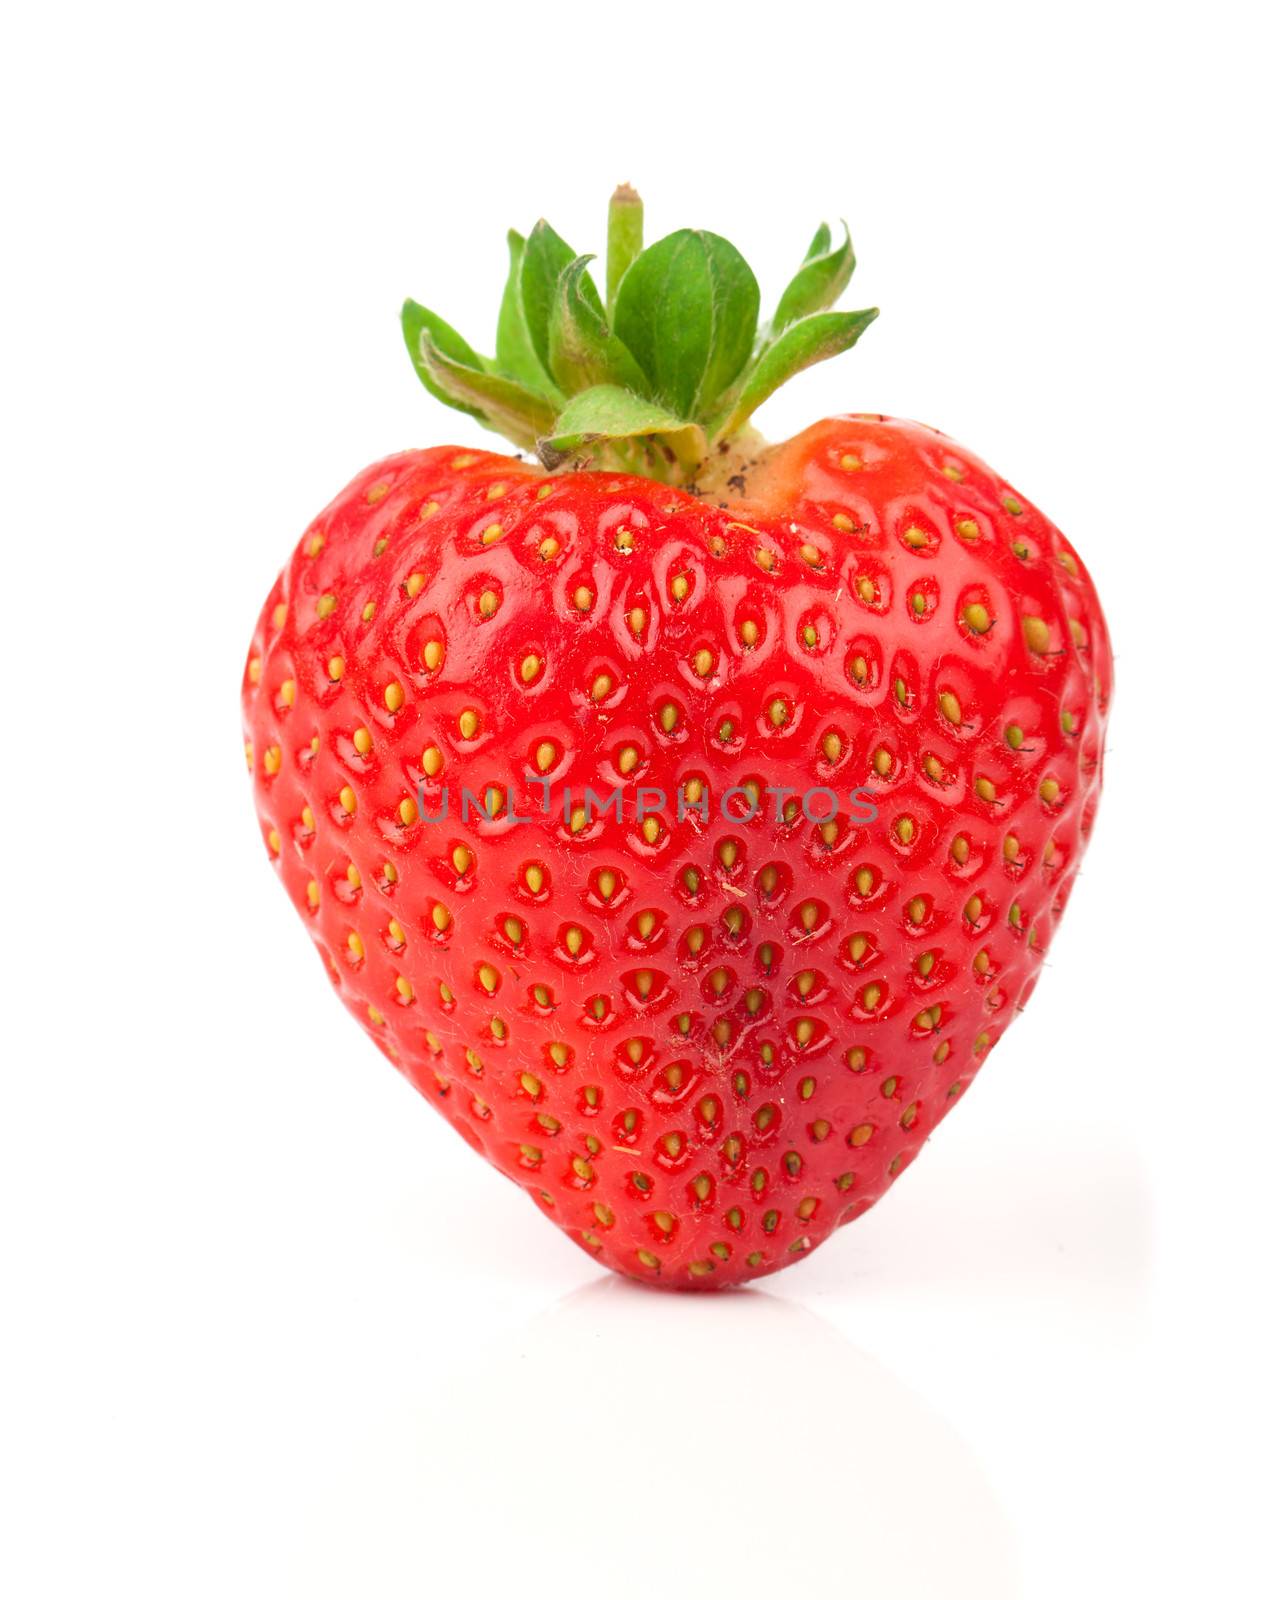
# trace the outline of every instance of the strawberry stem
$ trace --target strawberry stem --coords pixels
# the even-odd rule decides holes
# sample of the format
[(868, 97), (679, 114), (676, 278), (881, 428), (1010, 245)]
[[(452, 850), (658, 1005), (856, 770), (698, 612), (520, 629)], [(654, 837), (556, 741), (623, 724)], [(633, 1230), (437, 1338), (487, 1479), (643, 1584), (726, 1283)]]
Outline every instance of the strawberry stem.
[(609, 201), (606, 261), (606, 305), (611, 317), (621, 279), (643, 248), (643, 206), (640, 197), (628, 183), (618, 187)]

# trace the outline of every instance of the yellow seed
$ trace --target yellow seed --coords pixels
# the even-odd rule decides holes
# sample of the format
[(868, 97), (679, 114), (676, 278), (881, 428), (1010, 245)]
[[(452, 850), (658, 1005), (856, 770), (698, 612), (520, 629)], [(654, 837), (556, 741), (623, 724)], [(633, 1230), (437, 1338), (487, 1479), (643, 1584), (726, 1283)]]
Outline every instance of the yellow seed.
[(279, 746), (274, 745), (267, 748), (264, 753), (263, 762), (265, 773), (270, 776), (274, 776), (279, 772), (281, 765), (281, 751)]
[(823, 756), (829, 763), (834, 765), (839, 761), (844, 750), (844, 745), (840, 735), (835, 732), (830, 732), (824, 735), (821, 745)]
[(507, 491), (507, 485), (502, 482), (498, 482), (489, 487), (485, 497), (489, 501), (494, 501), (502, 497)]
[(387, 925), (388, 936), (394, 944), (400, 946), (406, 943), (405, 932), (399, 923), (392, 918)]
[(679, 718), (679, 709), (673, 702), (667, 702), (661, 708), (659, 714), (659, 722), (664, 732), (668, 734), (674, 730)]
[(320, 902), (320, 890), (316, 880), (310, 880), (306, 886), (306, 898), (308, 903), (311, 908), (316, 908)]
[(978, 776), (975, 781), (974, 787), (977, 795), (987, 803), (994, 803), (997, 799), (995, 784), (985, 776)]
[(1053, 804), (1059, 797), (1060, 791), (1058, 783), (1054, 778), (1047, 777), (1039, 786), (1039, 794), (1044, 803)]
[(560, 546), (557, 540), (552, 536), (546, 536), (538, 546), (538, 553), (543, 561), (552, 560), (559, 552)]
[(267, 839), (268, 846), (271, 852), (275, 855), (280, 853), (281, 847), (281, 840), (280, 835), (276, 829), (271, 829), (268, 834)]
[[(415, 598), (424, 587), (427, 580), (424, 574), (418, 572), (414, 572), (406, 578), (404, 587), (409, 598)], [(374, 605), (370, 608), (374, 615)]]
[(631, 551), (634, 547), (634, 532), (625, 526), (617, 530), (615, 541), (615, 547), (620, 551)]
[(423, 752), (421, 760), (423, 769), (428, 776), (433, 777), (437, 775), (442, 768), (443, 760), (441, 751), (436, 746), (427, 746)]
[(589, 611), (593, 605), (594, 599), (593, 591), (587, 586), (581, 585), (574, 591), (573, 600), (575, 607), (582, 612)]
[(432, 672), (438, 671), (442, 665), (444, 657), (444, 646), (437, 640), (429, 640), (423, 648), (423, 659), (428, 670)]
[(398, 811), (399, 819), (403, 826), (411, 826), (417, 817), (417, 809), (415, 801), (409, 797), (405, 797), (399, 802)]
[(694, 655), (692, 663), (695, 674), (700, 677), (705, 677), (709, 675), (714, 665), (714, 658), (712, 652), (705, 647), (699, 649)]
[(478, 713), (471, 709), (465, 709), (459, 716), (459, 730), (462, 737), (468, 739), (474, 738), (478, 733), (480, 722)]
[(429, 499), (422, 503), (419, 513), (420, 520), (426, 520), (435, 514), (439, 509), (439, 502)]
[(670, 587), (672, 598), (678, 603), (682, 603), (687, 597), (690, 591), (690, 584), (686, 574), (681, 573), (676, 575), (672, 580)]
[(361, 615), (363, 622), (370, 622), (375, 617), (377, 608), (374, 601), (368, 601), (364, 606)]
[(483, 530), (479, 540), (485, 547), (493, 544), (502, 538), (505, 530), (500, 523), (493, 523)]
[(842, 469), (848, 472), (858, 471), (862, 464), (860, 458), (853, 454), (847, 453), (841, 457), (840, 464)]
[(327, 666), (327, 672), (330, 679), (334, 682), (338, 682), (344, 675), (345, 665), (343, 658), (337, 655), (329, 659)]
[(759, 631), (756, 623), (750, 619), (745, 619), (740, 626), (740, 636), (745, 646), (754, 647), (759, 639)]
[(451, 859), (454, 870), (462, 876), (470, 869), (473, 859), (472, 854), (466, 846), (458, 845), (453, 848)]
[(1029, 649), (1037, 654), (1045, 653), (1049, 646), (1050, 636), (1048, 626), (1042, 619), (1032, 616), (1027, 616), (1022, 619), (1022, 627), (1025, 640)]
[(914, 526), (906, 530), (903, 536), (903, 541), (909, 548), (916, 549), (924, 548), (929, 542), (929, 537), (923, 529)]
[(950, 691), (945, 691), (939, 695), (939, 708), (942, 714), (954, 726), (960, 725), (962, 718), (962, 713), (959, 699)]
[(356, 865), (351, 861), (346, 868), (346, 877), (349, 883), (356, 889), (361, 887), (361, 875)]
[(552, 743), (546, 740), (538, 746), (535, 760), (539, 771), (544, 773), (553, 766), (558, 757), (558, 748)]
[(520, 668), (520, 675), (523, 682), (532, 683), (540, 673), (542, 664), (540, 657), (534, 654), (529, 654), (522, 660)]
[(961, 482), (965, 476), (962, 470), (951, 463), (945, 463), (942, 468), (943, 475), (953, 482)]
[(409, 1003), (414, 1000), (414, 990), (412, 985), (405, 976), (399, 975), (395, 981), (395, 986), (400, 996), (405, 1003)]
[(525, 869), (525, 882), (530, 892), (535, 894), (540, 892), (544, 883), (544, 875), (542, 869), (538, 866), (533, 865)]
[(338, 603), (335, 595), (327, 592), (319, 598), (316, 605), (317, 615), (324, 620), (333, 613)]
[(361, 960), (364, 956), (364, 946), (361, 937), (355, 930), (350, 932), (347, 938), (348, 949), (356, 960)]
[(343, 810), (350, 815), (356, 811), (356, 795), (351, 786), (345, 785), (339, 793), (339, 802)]
[(628, 625), (633, 633), (638, 636), (643, 632), (647, 622), (647, 615), (644, 609), (640, 607), (634, 607), (629, 611), (627, 619)]
[(832, 525), (838, 532), (851, 533), (855, 531), (855, 524), (849, 516), (843, 513), (836, 513), (832, 519)]
[(1024, 509), (1020, 501), (1012, 495), (1007, 495), (1002, 498), (1002, 504), (1004, 509), (1010, 514), (1016, 516), (1020, 515)]
[(300, 821), (306, 832), (313, 832), (315, 828), (315, 818), (310, 806), (306, 805), (302, 809)]
[(487, 590), (480, 595), (478, 602), (478, 609), (481, 616), (485, 619), (492, 617), (498, 609), (499, 599), (495, 591)]
[(978, 634), (986, 633), (992, 625), (993, 620), (984, 605), (978, 602), (971, 602), (964, 607), (962, 613), (962, 620), (971, 631)]
[(977, 540), (980, 536), (979, 524), (972, 518), (964, 517), (957, 520), (955, 524), (956, 531), (963, 540), (970, 541)]
[(395, 713), (404, 705), (405, 696), (402, 686), (396, 681), (391, 681), (384, 690), (384, 700), (387, 708), (391, 713)]
[(279, 629), (284, 625), (288, 614), (286, 606), (284, 602), (280, 602), (275, 605), (272, 614), (272, 623), (275, 629)]
[(591, 698), (596, 701), (606, 698), (614, 686), (614, 679), (608, 673), (601, 673), (596, 676), (591, 685), (590, 692)]
[(638, 763), (639, 753), (635, 747), (628, 745), (619, 753), (618, 764), (619, 771), (624, 775), (630, 773)]

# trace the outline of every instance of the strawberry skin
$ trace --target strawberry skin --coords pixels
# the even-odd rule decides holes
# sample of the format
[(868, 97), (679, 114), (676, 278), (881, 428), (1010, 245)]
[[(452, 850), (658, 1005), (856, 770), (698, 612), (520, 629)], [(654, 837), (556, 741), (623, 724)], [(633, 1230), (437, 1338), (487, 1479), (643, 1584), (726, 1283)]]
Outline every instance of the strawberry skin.
[(368, 469), (311, 525), (261, 611), (242, 686), (246, 752), (268, 856), (311, 934), (341, 999), (403, 1074), (577, 1243), (623, 1274), (673, 1287), (739, 1283), (802, 1258), (883, 1194), (967, 1085), (1031, 991), (1078, 868), (1097, 802), (1112, 663), (1094, 587), (1066, 538), (976, 457), (924, 426), (875, 416), (839, 416), (750, 461), (702, 498), (631, 472), (546, 472), (507, 457), (457, 448), (404, 452)]

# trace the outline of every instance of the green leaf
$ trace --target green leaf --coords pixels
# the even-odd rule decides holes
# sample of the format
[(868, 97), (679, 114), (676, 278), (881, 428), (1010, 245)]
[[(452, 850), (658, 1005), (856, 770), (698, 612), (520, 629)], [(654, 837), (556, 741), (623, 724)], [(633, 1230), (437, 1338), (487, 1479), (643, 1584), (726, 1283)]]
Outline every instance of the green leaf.
[(533, 349), (543, 368), (551, 373), (548, 349), (548, 328), (560, 273), (574, 258), (574, 251), (543, 219), (538, 222), (525, 244), (520, 271), (520, 294), (524, 317)]
[(846, 225), (844, 242), (834, 251), (830, 250), (831, 236), (829, 227), (824, 223), (815, 235), (803, 264), (787, 287), (774, 314), (771, 332), (778, 334), (800, 319), (830, 307), (845, 289), (854, 270), (855, 262), (849, 231)]
[(654, 244), (637, 257), (620, 281), (612, 328), (640, 363), (657, 398), (677, 416), (688, 419), (705, 415), (743, 368), (752, 350), (759, 310), (759, 290), (750, 268), (731, 243), (706, 231), (681, 230)]
[(849, 350), (878, 314), (877, 308), (856, 312), (825, 312), (795, 322), (760, 355), (734, 398), (731, 408), (715, 435), (717, 441), (736, 432), (771, 394), (788, 380), (811, 365)]
[(496, 367), (502, 374), (515, 380), (535, 392), (547, 394), (556, 402), (559, 397), (533, 347), (524, 313), (520, 287), (525, 241), (516, 230), (510, 230), (507, 236), (510, 258), (510, 268), (499, 314), (496, 335)]
[(426, 389), (440, 402), (483, 421), (483, 413), (474, 405), (453, 397), (435, 382), (421, 359), (421, 331), (431, 327), (441, 348), (453, 354), (462, 364), (480, 367), (480, 360), (463, 338), (441, 319), (409, 298), (403, 305), (401, 319), (405, 344), (419, 378)]
[(700, 428), (675, 416), (653, 402), (620, 386), (600, 385), (577, 394), (559, 415), (538, 448), (544, 464), (554, 466), (562, 456), (607, 440), (623, 440), (665, 435), (670, 450), (680, 461), (694, 464), (701, 459), (706, 443)]
[(403, 313), (404, 336), (419, 374), (429, 391), (455, 408), (469, 412), (489, 427), (524, 448), (531, 448), (554, 420), (556, 410), (550, 401), (508, 378), (483, 369), (481, 359), (458, 333), (434, 314), (411, 300), (405, 303)]
[(648, 387), (647, 379), (623, 342), (610, 332), (597, 290), (587, 271), (591, 256), (579, 257), (563, 269), (557, 284), (548, 333), (549, 366), (562, 393), (569, 396), (596, 385), (611, 385), (646, 392)]

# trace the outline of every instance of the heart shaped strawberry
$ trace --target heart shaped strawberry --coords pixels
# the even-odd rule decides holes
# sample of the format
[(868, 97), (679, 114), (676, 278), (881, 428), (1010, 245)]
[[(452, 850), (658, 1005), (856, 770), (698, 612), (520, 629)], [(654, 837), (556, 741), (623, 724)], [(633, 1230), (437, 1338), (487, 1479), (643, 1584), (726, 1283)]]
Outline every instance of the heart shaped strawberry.
[(242, 686), (248, 761), (268, 854), (317, 945), (340, 996), (377, 1044), (468, 1140), (586, 1250), (627, 1275), (677, 1287), (733, 1284), (798, 1260), (876, 1200), (914, 1157), (1028, 998), (1075, 876), (1098, 796), (1111, 655), (1096, 592), (1066, 538), (978, 458), (930, 428), (873, 415), (834, 416), (773, 447), (747, 426), (752, 410), (798, 369), (851, 346), (876, 312), (830, 312), (854, 261), (822, 228), (771, 318), (761, 321), (757, 283), (737, 250), (715, 235), (685, 230), (642, 250), (639, 200), (624, 189), (610, 207), (607, 296), (547, 224), (511, 241), (511, 269), (491, 361), (432, 313), (409, 302), (403, 324), (416, 368), (429, 391), (535, 454), (540, 464), (457, 447), (407, 451), (367, 469), (310, 525), (262, 610)]

